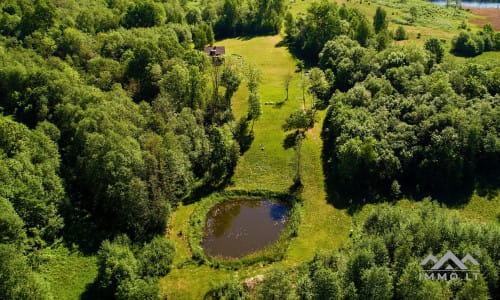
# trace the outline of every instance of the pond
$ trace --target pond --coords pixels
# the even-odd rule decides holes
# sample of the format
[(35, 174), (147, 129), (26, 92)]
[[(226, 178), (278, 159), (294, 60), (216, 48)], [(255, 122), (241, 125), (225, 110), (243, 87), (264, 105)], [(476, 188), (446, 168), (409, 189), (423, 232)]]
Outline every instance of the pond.
[[(461, 1), (462, 6), (464, 7), (485, 8), (500, 8), (500, 0), (497, 2), (491, 2), (471, 1)], [(448, 2), (444, 0), (438, 0), (436, 1), (431, 1), (432, 3), (445, 6)], [(451, 3), (450, 1), (450, 6), (454, 6), (455, 2), (453, 0)]]
[(213, 256), (218, 256), (228, 258), (239, 258), (262, 249), (278, 240), (280, 234), (287, 224), (287, 219), (290, 208), (286, 205), (281, 203), (268, 200), (254, 201), (256, 200), (233, 200), (223, 202), (213, 207), (209, 212), (207, 216), (205, 235), (202, 244), (206, 254)]

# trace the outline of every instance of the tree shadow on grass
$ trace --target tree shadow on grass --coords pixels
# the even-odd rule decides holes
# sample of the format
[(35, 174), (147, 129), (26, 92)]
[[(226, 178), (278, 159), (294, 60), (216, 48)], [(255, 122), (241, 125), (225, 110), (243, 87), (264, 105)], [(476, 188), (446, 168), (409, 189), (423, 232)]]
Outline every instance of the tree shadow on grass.
[(283, 144), (282, 144), (284, 149), (288, 149), (292, 148), (296, 145), (297, 137), (300, 133), (298, 130), (297, 131), (287, 134), (284, 140), (283, 139)]
[[(334, 178), (325, 171), (325, 187), (327, 195), (327, 201), (336, 208), (341, 209), (346, 209), (349, 214), (352, 215), (360, 210), (367, 204), (372, 204), (385, 202), (394, 203), (402, 198), (420, 201), (426, 198), (430, 198), (450, 208), (457, 208), (461, 207), (469, 201), (475, 190), (476, 182), (472, 180), (466, 180), (459, 186), (452, 189), (440, 190), (436, 190), (424, 189), (423, 191), (414, 183), (402, 183), (401, 193), (396, 196), (391, 195), (390, 191), (375, 191), (359, 185), (357, 189), (348, 192), (339, 187)], [(495, 188), (494, 184), (488, 189), (484, 190), (485, 195), (494, 196), (498, 188), (498, 183)], [(477, 188), (478, 193), (482, 193), (482, 189)]]
[(87, 284), (84, 292), (80, 295), (80, 299), (83, 300), (92, 300), (97, 299), (104, 300), (113, 299), (115, 298), (111, 290), (102, 288), (98, 283), (98, 282), (97, 278), (93, 283)]
[[(470, 174), (456, 182), (448, 181), (445, 177), (439, 180), (435, 179), (425, 178), (426, 173), (417, 175), (413, 173), (402, 176), (398, 179), (400, 186), (395, 193), (395, 191), (390, 183), (381, 181), (377, 183), (369, 180), (364, 180), (360, 174), (354, 176), (359, 180), (354, 184), (342, 180), (339, 176), (334, 174), (335, 170), (334, 165), (336, 160), (325, 161), (325, 151), (330, 151), (324, 147), (322, 155), (322, 165), (325, 176), (324, 183), (327, 196), (327, 202), (339, 209), (345, 209), (351, 215), (362, 209), (367, 204), (386, 202), (393, 203), (403, 198), (418, 201), (429, 198), (439, 203), (451, 208), (456, 208), (461, 207), (468, 202), (475, 191), (479, 194), (493, 196), (497, 193), (500, 180), (491, 176), (484, 176), (477, 174)], [(323, 146), (329, 147), (328, 140)], [(364, 179), (370, 174), (367, 173)]]
[(286, 100), (287, 99), (283, 100), (274, 104), (274, 108), (279, 109), (286, 103)]
[(77, 245), (79, 250), (86, 255), (94, 255), (100, 246), (102, 241), (111, 237), (110, 233), (98, 228), (95, 221), (87, 211), (77, 208), (68, 206), (62, 209), (62, 214), (65, 221), (65, 226), (63, 232), (63, 238), (66, 245), (70, 250), (75, 245)]

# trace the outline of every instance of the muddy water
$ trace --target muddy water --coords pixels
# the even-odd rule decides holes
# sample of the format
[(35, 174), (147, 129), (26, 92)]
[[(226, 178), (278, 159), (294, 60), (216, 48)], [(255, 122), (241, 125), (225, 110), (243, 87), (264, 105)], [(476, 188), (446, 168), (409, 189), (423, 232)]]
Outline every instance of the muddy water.
[(278, 240), (280, 233), (286, 226), (289, 207), (284, 204), (267, 200), (258, 201), (246, 200), (233, 200), (226, 201), (215, 206), (210, 210), (207, 217), (205, 237), (203, 241), (203, 247), (206, 253), (211, 256), (220, 256), (228, 258), (239, 258), (256, 251), (262, 249)]

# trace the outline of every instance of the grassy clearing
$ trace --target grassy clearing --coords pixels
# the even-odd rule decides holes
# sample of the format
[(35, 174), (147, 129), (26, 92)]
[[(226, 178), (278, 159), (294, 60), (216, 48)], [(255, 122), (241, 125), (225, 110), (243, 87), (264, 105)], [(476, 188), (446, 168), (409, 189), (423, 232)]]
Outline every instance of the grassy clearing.
[[(169, 226), (168, 236), (175, 241), (177, 251), (172, 272), (161, 281), (162, 294), (171, 299), (200, 299), (215, 284), (229, 278), (243, 279), (264, 273), (271, 267), (286, 267), (295, 266), (311, 259), (315, 252), (325, 252), (347, 246), (349, 242), (349, 229), (353, 227), (353, 218), (344, 210), (340, 210), (327, 203), (320, 155), (322, 144), (320, 133), (324, 112), (320, 112), (318, 125), (308, 132), (302, 148), (304, 193), (303, 191), (304, 206), (298, 236), (291, 241), (284, 260), (270, 264), (261, 263), (238, 270), (217, 269), (204, 265), (199, 265), (192, 260), (186, 236), (190, 215), (200, 203), (196, 203), (179, 207), (174, 214)], [(294, 156), (293, 149), (283, 149), (283, 142), (286, 136), (281, 127), (286, 117), (295, 110), (300, 108), (302, 103), (301, 79), (300, 74), (294, 72), (296, 62), (285, 47), (276, 47), (283, 37), (277, 36), (231, 39), (217, 42), (217, 45), (225, 46), (227, 53), (241, 55), (245, 63), (253, 63), (263, 72), (263, 79), (260, 88), (263, 115), (255, 124), (255, 139), (251, 147), (240, 159), (231, 183), (228, 189), (243, 189), (247, 190), (264, 189), (275, 191), (284, 191), (291, 185), (294, 172), (293, 164)], [(456, 209), (467, 218), (486, 222), (495, 220), (499, 212), (500, 197), (498, 195), (492, 200), (474, 196), (468, 204)], [(410, 34), (411, 43), (422, 44), (427, 37), (433, 36), (448, 39), (455, 35), (458, 29), (443, 30), (437, 24), (434, 28), (418, 23), (417, 26), (404, 26)], [(233, 110), (237, 119), (246, 115), (248, 91), (244, 81), (233, 97)], [(279, 105), (264, 105), (265, 102), (281, 103), (285, 98), (284, 79), (288, 73), (293, 73), (289, 100)], [(305, 12), (312, 1), (299, 1), (290, 2), (289, 7), (293, 13)], [(377, 5), (350, 1), (347, 5), (357, 6), (371, 18)], [(368, 205), (355, 215), (357, 220), (377, 205)], [(402, 200), (396, 204), (411, 208), (420, 203), (406, 200)], [(484, 54), (483, 59), (495, 59), (495, 54)], [(387, 8), (389, 17), (398, 8)], [(462, 19), (453, 19), (453, 26)], [(395, 29), (397, 25), (391, 22), (390, 28)], [(421, 34), (421, 39), (416, 39), (417, 32)]]
[(55, 299), (80, 299), (84, 291), (95, 281), (97, 274), (97, 268), (96, 264), (97, 260), (95, 256), (85, 256), (77, 252), (71, 252), (65, 248), (61, 247), (54, 249), (44, 249), (39, 255), (42, 261), (38, 271), (45, 280), (50, 284), (51, 290)]
[[(242, 279), (264, 273), (269, 267), (280, 266), (286, 267), (294, 266), (311, 259), (316, 251), (328, 251), (344, 246), (348, 240), (348, 232), (351, 227), (351, 217), (344, 211), (338, 210), (326, 202), (320, 154), (322, 142), (319, 135), (324, 112), (320, 112), (320, 120), (316, 127), (308, 132), (302, 148), (303, 163), (304, 205), (298, 237), (291, 241), (284, 260), (268, 265), (262, 263), (236, 271), (214, 269), (204, 265), (196, 266), (189, 258), (191, 254), (186, 239), (177, 235), (179, 231), (187, 232), (189, 216), (199, 203), (182, 206), (176, 211), (170, 224), (170, 237), (175, 241), (177, 250), (174, 270), (161, 281), (163, 295), (173, 299), (200, 299), (208, 290), (212, 284), (228, 278), (237, 278)], [(225, 46), (228, 54), (237, 54), (243, 56), (245, 62), (254, 64), (262, 71), (263, 79), (260, 88), (262, 103), (269, 102), (280, 103), (286, 98), (283, 83), (286, 75), (291, 72), (294, 76), (290, 88), (290, 99), (281, 105), (263, 105), (263, 115), (255, 124), (255, 139), (250, 149), (240, 158), (230, 189), (243, 189), (247, 190), (264, 189), (275, 191), (286, 191), (291, 184), (294, 173), (293, 163), (294, 154), (292, 149), (284, 149), (283, 142), (286, 136), (281, 127), (286, 117), (296, 109), (300, 109), (302, 102), (302, 95), (300, 74), (294, 72), (296, 63), (285, 47), (275, 47), (282, 40), (281, 36), (272, 36), (247, 39), (230, 39), (221, 41), (216, 44)], [(246, 115), (248, 93), (244, 82), (233, 98), (233, 109), (237, 118)]]

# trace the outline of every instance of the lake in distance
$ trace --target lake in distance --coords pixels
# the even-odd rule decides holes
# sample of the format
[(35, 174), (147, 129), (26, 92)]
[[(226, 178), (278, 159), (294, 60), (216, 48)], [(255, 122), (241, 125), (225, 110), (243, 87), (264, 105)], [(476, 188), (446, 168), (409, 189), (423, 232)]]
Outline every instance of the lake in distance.
[[(487, 8), (495, 8), (500, 9), (500, 2), (487, 2), (469, 1), (461, 1), (462, 7)], [(431, 1), (432, 3), (445, 6), (448, 3), (445, 1), (438, 0), (440, 1)], [(454, 6), (456, 2), (450, 2), (450, 6)]]

